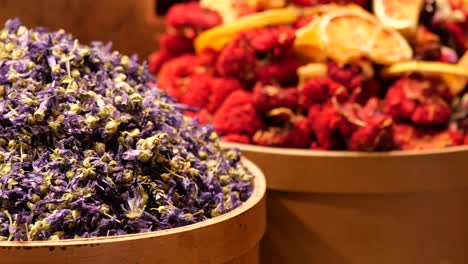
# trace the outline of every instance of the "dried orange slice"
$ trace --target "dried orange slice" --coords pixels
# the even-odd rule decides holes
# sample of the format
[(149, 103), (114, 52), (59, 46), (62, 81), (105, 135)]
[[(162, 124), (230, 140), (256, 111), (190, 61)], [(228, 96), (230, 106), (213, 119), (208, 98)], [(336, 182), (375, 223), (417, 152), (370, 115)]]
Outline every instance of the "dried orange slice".
[(410, 46), (404, 37), (395, 30), (385, 28), (376, 18), (369, 13), (363, 10), (353, 9), (340, 9), (326, 14), (319, 18), (315, 19), (308, 25), (297, 31), (295, 45), (295, 52), (302, 58), (312, 61), (324, 61), (327, 57), (331, 58), (341, 64), (345, 64), (365, 56), (370, 58), (375, 62), (381, 64), (391, 64), (400, 61), (405, 61), (411, 59), (413, 54)]
[(381, 21), (384, 26), (398, 30), (402, 32), (409, 33), (414, 32), (417, 26), (421, 10), (425, 0), (373, 0), (373, 9), (376, 16)]
[(196, 38), (194, 43), (196, 51), (199, 52), (206, 48), (212, 48), (218, 50), (222, 49), (237, 33), (251, 29), (264, 27), (274, 25), (290, 24), (297, 20), (300, 14), (297, 8), (287, 7), (289, 8), (274, 9), (242, 17), (231, 23), (226, 23), (203, 32)]

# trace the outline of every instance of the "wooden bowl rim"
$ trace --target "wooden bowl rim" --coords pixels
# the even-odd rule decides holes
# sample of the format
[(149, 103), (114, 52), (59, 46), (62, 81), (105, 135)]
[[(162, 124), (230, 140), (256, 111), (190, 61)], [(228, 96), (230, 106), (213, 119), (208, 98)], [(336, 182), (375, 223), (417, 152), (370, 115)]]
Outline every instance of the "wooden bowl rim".
[(447, 154), (454, 154), (464, 152), (468, 152), (468, 145), (448, 147), (443, 149), (418, 151), (418, 150), (405, 151), (401, 150), (382, 152), (370, 152), (348, 151), (335, 151), (321, 150), (299, 149), (291, 148), (269, 147), (247, 144), (227, 142), (222, 142), (222, 146), (226, 148), (238, 148), (243, 151), (267, 153), (277, 155), (289, 156), (312, 157), (348, 158), (386, 158), (399, 157), (397, 158), (406, 157), (420, 157)]
[(258, 166), (246, 158), (242, 158), (242, 162), (254, 176), (254, 189), (252, 194), (246, 202), (239, 207), (229, 212), (214, 218), (185, 226), (170, 229), (134, 234), (105, 237), (97, 237), (52, 241), (0, 241), (0, 248), (19, 248), (60, 247), (90, 245), (115, 243), (155, 238), (171, 235), (175, 235), (186, 232), (192, 231), (200, 228), (204, 228), (215, 225), (226, 220), (233, 218), (240, 215), (256, 206), (264, 197), (266, 192), (266, 180), (264, 175)]

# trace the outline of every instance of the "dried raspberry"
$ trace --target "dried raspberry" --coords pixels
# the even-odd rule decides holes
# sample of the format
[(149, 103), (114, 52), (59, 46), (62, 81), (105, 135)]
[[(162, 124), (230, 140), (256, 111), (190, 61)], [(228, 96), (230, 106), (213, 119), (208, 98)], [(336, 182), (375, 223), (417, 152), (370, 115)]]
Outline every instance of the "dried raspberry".
[[(217, 12), (203, 8), (202, 8), (198, 2), (190, 2), (192, 3), (175, 4), (168, 12), (166, 18), (166, 22), (169, 27), (179, 30), (183, 30), (190, 29), (196, 33), (213, 27), (222, 24), (222, 18)], [(195, 36), (187, 36), (191, 38)]]
[(392, 130), (390, 128), (384, 129), (378, 126), (369, 125), (358, 129), (355, 133), (353, 133), (349, 141), (348, 146), (348, 150), (359, 151), (382, 151), (391, 150), (393, 146)]
[(255, 134), (253, 138), (253, 142), (258, 145), (276, 147), (299, 148), (304, 148), (308, 147), (311, 143), (311, 133), (309, 128), (308, 119), (299, 119), (289, 126), (284, 128), (272, 127), (268, 128), (268, 130), (259, 131)]
[(326, 102), (332, 97), (336, 97), (343, 101), (347, 96), (347, 92), (345, 88), (341, 85), (339, 83), (335, 82), (328, 78), (324, 77), (316, 77), (309, 80), (300, 88), (299, 103), (304, 109), (308, 109), (314, 104), (321, 104)]
[[(357, 128), (356, 129), (349, 138), (348, 143), (348, 150), (365, 151), (380, 151), (393, 149), (393, 139), (391, 126), (393, 121), (390, 116), (382, 112), (378, 98), (371, 98), (363, 108), (359, 107), (355, 118), (357, 118), (359, 124), (355, 124)], [(355, 123), (350, 120), (350, 123)]]
[(248, 92), (241, 90), (239, 90), (232, 93), (224, 102), (214, 115), (212, 123), (215, 127), (218, 133), (222, 135), (233, 134), (238, 134), (247, 136), (251, 136), (263, 126), (254, 106), (254, 101), (252, 95)]
[(297, 70), (301, 65), (300, 61), (292, 55), (287, 55), (277, 60), (268, 61), (263, 65), (262, 63), (256, 64), (258, 65), (255, 69), (255, 74), (254, 72), (255, 80), (264, 84), (296, 84), (298, 80)]
[(179, 100), (181, 100), (182, 96), (186, 93), (190, 82), (190, 76), (200, 74), (212, 74), (212, 64), (209, 64), (215, 59), (211, 58), (216, 55), (209, 50), (197, 56), (193, 55), (183, 55), (170, 60), (161, 67), (158, 76), (158, 85), (169, 94)]
[(266, 56), (271, 55), (275, 57), (279, 57), (290, 53), (292, 47), (295, 39), (295, 32), (292, 28), (280, 26), (281, 27), (276, 27), (256, 29), (251, 30), (244, 33), (244, 35), (247, 40), (252, 48), (260, 55)]
[(390, 126), (392, 123), (392, 118), (388, 115), (383, 113), (380, 108), (380, 104), (378, 98), (373, 98), (363, 107), (352, 102), (348, 102), (340, 104), (335, 101), (329, 102), (324, 105), (314, 105), (310, 108), (308, 118), (317, 140), (313, 147), (320, 149), (346, 149), (364, 151), (372, 151), (387, 150), (391, 148), (392, 144), (392, 139)]
[(161, 35), (160, 40), (160, 49), (167, 51), (168, 53), (174, 57), (189, 53), (194, 53), (193, 41), (181, 35), (168, 33), (165, 33)]
[(251, 47), (243, 34), (239, 35), (233, 40), (223, 49), (218, 58), (216, 65), (216, 69), (218, 74), (224, 77), (229, 77), (236, 78), (242, 80), (250, 80), (254, 77), (253, 74), (256, 64), (256, 57), (255, 50)]
[(230, 77), (249, 82), (256, 81), (260, 81), (264, 83), (277, 83), (290, 82), (296, 80), (296, 71), (300, 64), (298, 60), (293, 56), (291, 52), (294, 39), (294, 30), (286, 27), (269, 28), (255, 29), (241, 33), (223, 49), (219, 57), (216, 65), (217, 73), (224, 77)]
[(450, 117), (452, 111), (450, 107), (444, 99), (450, 91), (444, 84), (430, 80), (420, 80), (412, 78), (402, 78), (393, 85), (389, 90), (386, 96), (386, 111), (392, 115), (395, 119), (405, 119), (410, 120), (416, 124), (425, 125), (440, 125), (446, 123)]
[(223, 103), (228, 96), (232, 93), (238, 90), (242, 90), (243, 88), (241, 84), (238, 80), (234, 79), (224, 78), (213, 78), (211, 86), (211, 93), (209, 96), (207, 108), (208, 112), (215, 113)]
[(164, 64), (159, 72), (158, 77), (158, 83), (159, 87), (166, 91), (170, 95), (180, 100), (182, 95), (185, 93), (186, 87), (187, 77), (195, 74), (197, 65), (198, 65), (197, 57), (193, 55), (184, 55), (171, 60)]
[(218, 59), (219, 54), (216, 50), (208, 48), (201, 51), (197, 56), (199, 64), (204, 66), (212, 68), (216, 63)]
[(184, 78), (184, 82), (180, 87), (177, 94), (180, 99), (180, 102), (186, 105), (199, 108), (200, 109), (206, 109), (208, 113), (214, 113), (231, 93), (237, 90), (243, 90), (241, 85), (236, 79), (229, 79), (217, 78), (207, 74), (194, 74)]
[(270, 85), (266, 85), (257, 84), (254, 88), (253, 92), (253, 96), (258, 113), (264, 114), (269, 111), (276, 108), (284, 107), (290, 109), (296, 109), (298, 105), (298, 90), (295, 88), (283, 88), (276, 86)]
[(378, 96), (379, 90), (380, 90), (379, 83), (377, 80), (373, 79), (369, 79), (363, 83), (362, 87), (354, 91), (353, 97), (351, 100), (358, 103), (362, 105), (365, 105), (367, 101), (371, 98)]
[(393, 130), (393, 141), (395, 142), (397, 149), (404, 150), (426, 150), (439, 149), (457, 145), (461, 144), (461, 137), (459, 134), (444, 130), (438, 130), (417, 128), (413, 126), (406, 124), (394, 124), (392, 128)]
[(308, 116), (310, 127), (314, 133), (317, 140), (316, 144), (314, 144), (314, 149), (333, 150), (342, 150), (346, 148), (344, 140), (341, 134), (339, 129), (342, 123), (345, 121), (343, 117), (337, 110), (334, 105), (330, 102), (322, 105), (318, 104), (312, 105), (313, 106), (309, 109)]
[(209, 101), (209, 97), (212, 92), (212, 85), (213, 79), (211, 76), (204, 74), (194, 75), (190, 77), (185, 93), (181, 97), (180, 102), (186, 105), (202, 109), (206, 107)]
[(332, 80), (346, 87), (351, 91), (359, 87), (361, 87), (365, 79), (365, 78), (360, 67), (356, 65), (352, 64), (348, 64), (341, 68), (336, 62), (329, 62), (328, 65), (328, 77)]
[(222, 136), (221, 139), (223, 141), (230, 142), (234, 142), (244, 144), (251, 144), (252, 142), (250, 138), (250, 137), (242, 135), (236, 134), (227, 134), (229, 135)]

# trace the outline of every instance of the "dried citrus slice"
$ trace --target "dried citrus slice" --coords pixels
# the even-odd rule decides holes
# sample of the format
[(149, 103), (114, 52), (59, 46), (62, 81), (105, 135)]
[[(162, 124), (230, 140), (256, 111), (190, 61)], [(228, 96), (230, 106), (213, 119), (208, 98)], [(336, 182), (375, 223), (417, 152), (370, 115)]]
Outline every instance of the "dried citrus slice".
[[(463, 91), (466, 86), (468, 82), (468, 78), (466, 77), (455, 76), (450, 74), (444, 74), (442, 77), (443, 79), (448, 85), (453, 94), (458, 94)], [(460, 59), (457, 64), (457, 66), (462, 67), (468, 72), (468, 50)]]
[(456, 76), (461, 77), (468, 78), (468, 68), (460, 65), (439, 62), (427, 61), (409, 61), (405, 62), (396, 63), (382, 70), (382, 74), (385, 76), (390, 76), (401, 75), (401, 74), (414, 72), (440, 75), (440, 74)]
[(196, 38), (194, 43), (196, 51), (199, 52), (208, 47), (218, 50), (222, 49), (237, 33), (251, 29), (264, 27), (274, 25), (289, 24), (295, 22), (301, 13), (296, 8), (288, 7), (289, 8), (274, 9), (242, 17), (231, 23), (227, 23), (210, 29), (202, 33)]
[(327, 75), (327, 72), (328, 68), (326, 64), (322, 63), (309, 63), (309, 64), (302, 66), (298, 68), (297, 73), (299, 77), (299, 81), (300, 85), (304, 84), (306, 82), (311, 79), (315, 77), (323, 77)]
[[(262, 9), (282, 8), (282, 7), (286, 6), (287, 2), (286, 0), (247, 0), (247, 4), (251, 7)], [(219, 0), (214, 0), (217, 1), (221, 1)]]
[(380, 21), (387, 27), (395, 29), (404, 32), (414, 32), (417, 26), (419, 17), (422, 7), (424, 3), (424, 0), (373, 0), (373, 9), (375, 14)]
[(341, 4), (336, 4), (332, 3), (330, 4), (316, 5), (311, 7), (301, 8), (302, 17), (303, 16), (315, 18), (320, 17), (329, 13), (341, 10), (347, 10), (366, 11), (361, 6), (354, 4), (349, 4), (345, 5)]
[(328, 57), (331, 58), (339, 63), (344, 64), (365, 56), (380, 64), (390, 64), (400, 61), (408, 60), (412, 58), (412, 50), (405, 38), (394, 30), (385, 28), (375, 17), (363, 10), (353, 9), (340, 9), (326, 14), (319, 18), (315, 19), (308, 25), (297, 31), (295, 45), (295, 51), (302, 58), (313, 61), (322, 61)]
[(233, 8), (239, 0), (226, 0), (222, 1), (216, 0), (200, 0), (200, 5), (203, 7), (211, 10), (216, 11), (222, 16), (223, 20), (224, 23), (228, 23), (233, 21), (239, 17), (239, 13)]

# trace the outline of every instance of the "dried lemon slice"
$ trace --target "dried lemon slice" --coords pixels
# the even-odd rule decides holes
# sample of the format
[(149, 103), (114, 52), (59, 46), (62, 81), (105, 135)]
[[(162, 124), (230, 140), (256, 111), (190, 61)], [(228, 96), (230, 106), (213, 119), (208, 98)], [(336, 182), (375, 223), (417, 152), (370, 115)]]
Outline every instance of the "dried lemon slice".
[(414, 72), (430, 74), (443, 74), (455, 76), (468, 78), (468, 68), (459, 65), (439, 62), (427, 61), (409, 61), (405, 62), (396, 63), (382, 70), (382, 74), (385, 76), (391, 76), (400, 75), (404, 73), (409, 73)]
[(363, 10), (353, 9), (338, 9), (340, 10), (330, 12), (319, 18), (315, 19), (307, 26), (297, 31), (295, 45), (295, 51), (302, 58), (313, 61), (322, 61), (328, 57), (342, 64), (350, 62), (364, 56), (371, 58), (375, 62), (381, 64), (391, 64), (400, 61), (405, 61), (411, 59), (413, 54), (412, 49), (404, 37), (394, 30), (385, 28), (376, 18), (369, 13)]
[[(286, 0), (247, 0), (247, 4), (251, 7), (262, 9), (282, 8), (282, 7), (286, 6), (287, 2)], [(213, 0), (216, 1), (221, 1), (219, 0)]]
[(381, 21), (384, 26), (398, 30), (405, 33), (409, 33), (414, 32), (417, 26), (419, 17), (424, 1), (425, 0), (373, 0), (373, 9), (376, 16)]
[(210, 29), (202, 33), (196, 38), (194, 43), (196, 51), (199, 52), (206, 48), (212, 48), (218, 50), (222, 49), (237, 33), (251, 29), (264, 27), (274, 25), (289, 24), (295, 22), (301, 13), (296, 8), (288, 7), (289, 8), (274, 9), (242, 17), (231, 23), (227, 23)]
[(300, 9), (303, 17), (304, 16), (313, 18), (317, 18), (330, 13), (333, 12), (343, 10), (351, 10), (367, 12), (361, 6), (354, 4), (346, 4), (348, 5), (330, 3), (330, 4), (317, 5), (315, 6), (302, 8)]
[(297, 73), (299, 77), (299, 84), (301, 85), (305, 83), (309, 80), (316, 77), (323, 77), (327, 75), (328, 67), (326, 64), (322, 63), (309, 63), (309, 64), (302, 66), (298, 68)]
[[(448, 85), (453, 94), (458, 94), (463, 91), (466, 86), (468, 82), (468, 78), (466, 77), (455, 76), (450, 74), (443, 74), (442, 78)], [(457, 66), (461, 67), (467, 71), (468, 73), (468, 50), (460, 59), (457, 64)]]

